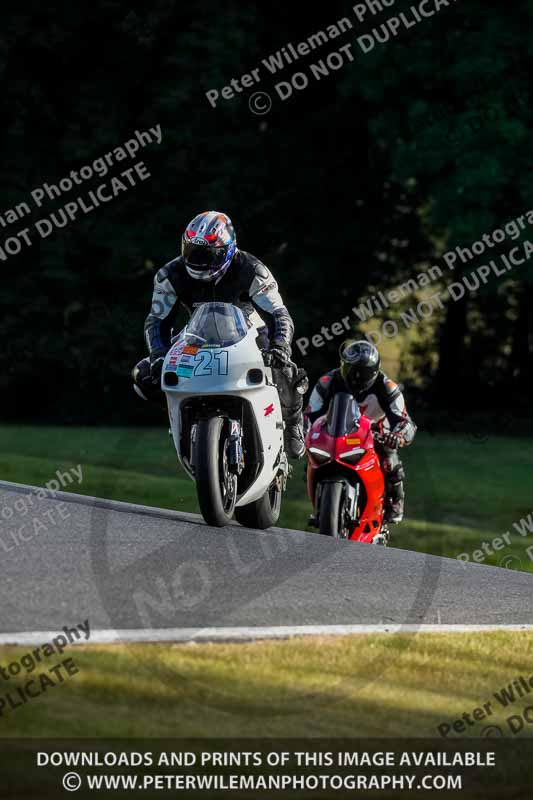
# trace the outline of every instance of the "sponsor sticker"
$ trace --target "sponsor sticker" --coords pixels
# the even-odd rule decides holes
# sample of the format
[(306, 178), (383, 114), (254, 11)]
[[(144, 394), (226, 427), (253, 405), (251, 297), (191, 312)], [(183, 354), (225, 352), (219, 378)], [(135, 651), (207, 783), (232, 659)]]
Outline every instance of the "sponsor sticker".
[(188, 345), (183, 348), (183, 354), (190, 355), (195, 355), (199, 352), (199, 347), (191, 345)]
[(360, 444), (360, 438), (354, 437), (347, 437), (346, 439), (346, 443), (350, 445), (355, 445)]
[(272, 403), (264, 409), (264, 416), (267, 417), (271, 415), (274, 411), (274, 404)]

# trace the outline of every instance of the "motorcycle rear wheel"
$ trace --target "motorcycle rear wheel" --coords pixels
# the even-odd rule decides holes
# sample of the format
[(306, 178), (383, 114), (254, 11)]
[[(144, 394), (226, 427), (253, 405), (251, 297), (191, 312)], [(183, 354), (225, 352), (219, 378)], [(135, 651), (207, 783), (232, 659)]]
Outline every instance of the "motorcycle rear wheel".
[(323, 483), (320, 499), (319, 522), (319, 530), (320, 534), (339, 539), (347, 539), (350, 532), (345, 522), (345, 495), (344, 486), (341, 481)]
[(249, 504), (235, 509), (235, 519), (244, 527), (264, 530), (275, 525), (278, 521), (281, 509), (282, 492), (275, 482), (260, 499)]
[(203, 518), (207, 524), (217, 527), (223, 527), (230, 524), (235, 507), (237, 488), (237, 476), (230, 472), (227, 458), (228, 438), (224, 417), (211, 417), (199, 421), (196, 434), (195, 476), (198, 500)]

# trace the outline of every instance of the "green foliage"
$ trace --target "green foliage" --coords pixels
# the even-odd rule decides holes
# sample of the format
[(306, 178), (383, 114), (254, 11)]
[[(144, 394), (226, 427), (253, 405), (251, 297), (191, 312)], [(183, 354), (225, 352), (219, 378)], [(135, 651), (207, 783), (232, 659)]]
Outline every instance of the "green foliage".
[[(0, 39), (0, 71), (2, 116), (0, 178), (4, 191), (1, 212), (25, 200), (31, 190), (45, 182), (53, 183), (123, 143), (135, 131), (161, 124), (164, 141), (141, 152), (152, 178), (1, 264), (5, 276), (0, 303), (0, 334), (4, 346), (0, 377), (4, 414), (7, 418), (126, 422), (154, 419), (130, 394), (129, 370), (144, 353), (142, 323), (149, 306), (153, 271), (176, 254), (183, 225), (199, 210), (218, 206), (234, 218), (242, 247), (264, 259), (276, 274), (300, 335), (309, 337), (345, 316), (370, 287), (393, 287), (451, 246), (467, 245), (533, 206), (529, 179), (531, 144), (530, 52), (531, 2), (517, 0), (512, 9), (475, 0), (455, 5), (363, 56), (355, 37), (390, 16), (388, 11), (345, 34), (257, 87), (271, 93), (275, 106), (265, 118), (250, 114), (247, 92), (212, 109), (204, 93), (224, 86), (291, 41), (296, 42), (352, 12), (342, 2), (333, 2), (315, 18), (290, 5), (203, 4), (202, 10), (161, 0), (137, 10), (118, 0), (99, 0), (89, 5), (68, 6), (53, 0), (48, 5), (4, 3)], [(466, 379), (474, 397), (491, 377), (491, 403), (516, 379), (516, 400), (527, 397), (525, 372), (531, 349), (531, 264), (503, 291), (497, 281), (468, 299), (461, 329), (451, 307), (435, 338), (417, 345), (421, 372), (432, 380), (431, 363), (439, 363), (438, 387)], [(350, 41), (355, 62), (281, 103), (272, 87)], [(337, 340), (303, 360), (312, 377), (336, 360)], [(0, 228), (0, 240), (85, 192), (80, 187), (8, 230)], [(462, 367), (453, 374), (451, 355), (460, 347)]]

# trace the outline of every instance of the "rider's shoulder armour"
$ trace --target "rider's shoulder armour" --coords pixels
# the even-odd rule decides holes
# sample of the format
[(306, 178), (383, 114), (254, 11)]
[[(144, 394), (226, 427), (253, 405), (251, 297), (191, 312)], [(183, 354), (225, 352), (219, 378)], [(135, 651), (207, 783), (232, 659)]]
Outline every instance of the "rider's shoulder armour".
[(184, 266), (182, 257), (180, 256), (168, 262), (164, 266), (160, 268), (156, 276), (157, 282), (162, 282), (167, 279), (169, 280), (176, 290), (180, 290), (183, 278), (186, 273)]
[(165, 281), (169, 276), (169, 270), (167, 266), (165, 265), (158, 270), (155, 276), (155, 279), (156, 283), (161, 283)]
[(268, 278), (270, 274), (267, 268), (258, 258), (247, 252), (239, 249), (235, 257), (234, 262), (231, 266), (230, 271), (233, 270), (238, 273), (243, 281), (251, 285), (256, 277), (264, 279)]
[(380, 371), (373, 386), (371, 387), (370, 392), (374, 393), (380, 402), (380, 405), (384, 408), (394, 402), (402, 393), (401, 387), (397, 383), (390, 379), (381, 371)]
[(318, 390), (322, 397), (327, 398), (340, 391), (347, 391), (339, 369), (338, 368), (330, 371), (322, 376), (317, 383)]
[(264, 279), (268, 278), (271, 274), (266, 266), (257, 258), (251, 254), (247, 254), (250, 263), (254, 270), (255, 275), (259, 277)]

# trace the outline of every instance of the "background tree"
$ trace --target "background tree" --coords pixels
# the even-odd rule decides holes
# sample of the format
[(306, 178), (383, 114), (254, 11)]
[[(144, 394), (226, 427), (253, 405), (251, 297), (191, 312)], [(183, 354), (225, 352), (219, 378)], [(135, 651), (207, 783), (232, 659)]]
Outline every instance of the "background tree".
[[(525, 212), (530, 206), (531, 119), (529, 89), (531, 2), (519, 0), (512, 9), (474, 0), (451, 7), (365, 56), (354, 43), (359, 27), (263, 83), (275, 101), (270, 115), (254, 116), (248, 108), (249, 91), (213, 110), (204, 93), (250, 70), (289, 41), (298, 42), (344, 16), (356, 21), (349, 3), (333, 2), (314, 17), (289, 4), (248, 5), (203, 3), (202, 8), (158, 0), (147, 9), (109, 0), (75, 7), (53, 0), (48, 5), (4, 3), (0, 40), (2, 209), (12, 208), (43, 182), (52, 183), (123, 143), (135, 131), (161, 124), (164, 141), (139, 153), (152, 178), (42, 241), (2, 264), (5, 277), (0, 303), (0, 335), (4, 346), (0, 383), (4, 418), (98, 422), (134, 422), (153, 417), (130, 393), (129, 369), (145, 353), (141, 327), (149, 306), (154, 270), (177, 253), (182, 227), (199, 209), (222, 208), (236, 221), (241, 246), (262, 258), (274, 270), (297, 326), (297, 336), (309, 336), (343, 317), (372, 288), (394, 287), (456, 245), (468, 246), (486, 232)], [(467, 388), (476, 405), (496, 405), (513, 384), (514, 401), (524, 400), (532, 340), (532, 272), (529, 264), (503, 283), (495, 280), (462, 303), (450, 303), (441, 320), (397, 358), (411, 370), (402, 379), (417, 379), (430, 401), (453, 402), (458, 384)], [(351, 41), (356, 61), (282, 103), (273, 92), (273, 85)], [(313, 377), (335, 362), (339, 339), (301, 359)], [(101, 182), (97, 180), (42, 208), (45, 215)], [(388, 10), (364, 29), (391, 16)]]

